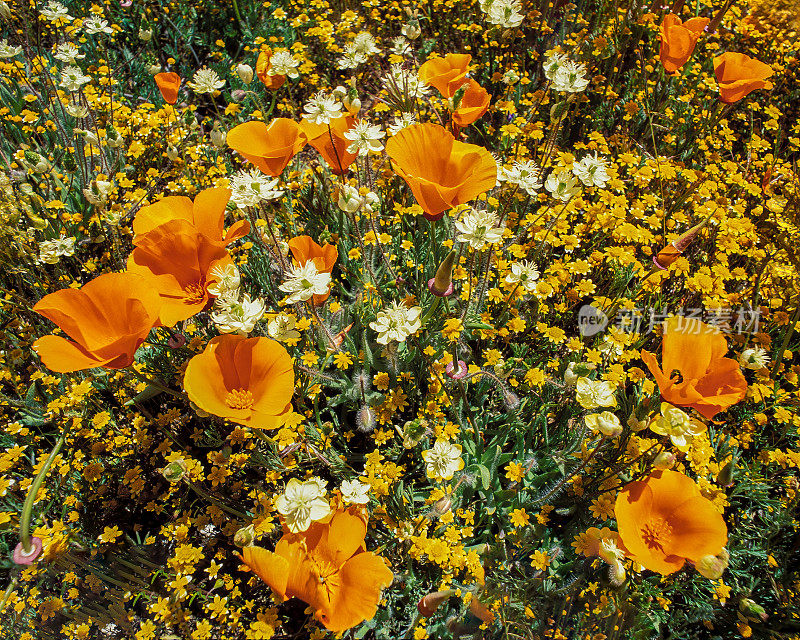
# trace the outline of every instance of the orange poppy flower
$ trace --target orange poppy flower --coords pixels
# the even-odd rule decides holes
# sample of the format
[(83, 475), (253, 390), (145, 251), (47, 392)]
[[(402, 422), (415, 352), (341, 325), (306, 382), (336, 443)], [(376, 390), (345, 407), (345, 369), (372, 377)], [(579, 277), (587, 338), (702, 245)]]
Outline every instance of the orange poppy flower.
[(309, 142), (306, 134), (295, 121), (285, 118), (275, 118), (268, 125), (259, 121), (250, 121), (234, 127), (227, 135), (227, 145), (233, 149), (255, 165), (264, 173), (271, 176), (279, 176), (291, 160)]
[(184, 377), (183, 385), (191, 401), (204, 411), (253, 428), (276, 428), (284, 423), (282, 416), (291, 410), (291, 400), (294, 390), (294, 376), (292, 359), (280, 343), (265, 337), (248, 338), (237, 334), (225, 334), (212, 339), (201, 354), (194, 356), (188, 363)]
[(207, 288), (219, 280), (212, 272), (216, 267), (223, 268), (233, 262), (225, 248), (210, 240), (185, 219), (173, 219), (134, 239), (134, 249), (129, 257), (127, 267), (129, 272), (141, 275), (162, 298), (160, 321), (165, 326), (172, 326), (179, 321), (188, 319), (205, 308), (214, 297)]
[(327, 125), (317, 125), (305, 119), (301, 121), (300, 125), (305, 132), (311, 145), (318, 151), (335, 175), (341, 175), (347, 172), (348, 168), (356, 159), (358, 153), (349, 153), (346, 148), (353, 143), (342, 135), (354, 126), (356, 121), (351, 115), (345, 115), (330, 121), (330, 133)]
[[(294, 258), (301, 266), (310, 260), (315, 264), (318, 272), (322, 272), (331, 273), (338, 258), (338, 251), (335, 245), (327, 243), (321, 246), (314, 241), (310, 236), (305, 235), (290, 239), (288, 243), (290, 250)], [(313, 297), (314, 304), (318, 306), (325, 302), (330, 295), (330, 291), (325, 294), (315, 294)]]
[(647, 568), (666, 576), (681, 569), (687, 559), (695, 563), (707, 555), (718, 555), (727, 542), (727, 530), (724, 520), (711, 501), (702, 496), (695, 482), (683, 474), (671, 470), (655, 471), (645, 480), (628, 483), (618, 494), (615, 505), (615, 513), (620, 538), (627, 556)]
[(490, 153), (482, 147), (456, 141), (452, 134), (438, 124), (414, 124), (403, 129), (387, 141), (386, 150), (396, 172), (409, 186), (429, 220), (439, 220), (446, 210), (469, 201), (493, 187), (497, 178), (497, 165)]
[(176, 219), (182, 219), (187, 221), (209, 240), (226, 245), (246, 235), (250, 230), (250, 223), (244, 219), (236, 222), (224, 233), (224, 222), (226, 207), (231, 195), (230, 189), (212, 188), (201, 191), (193, 200), (184, 196), (166, 196), (153, 204), (140, 208), (133, 221), (132, 228), (136, 236), (144, 234), (163, 224)]
[(720, 91), (720, 98), (723, 103), (734, 103), (740, 100), (753, 91), (759, 89), (773, 89), (773, 84), (768, 79), (774, 72), (769, 65), (741, 53), (727, 52), (714, 58), (714, 69)]
[(272, 52), (270, 48), (266, 47), (261, 50), (257, 59), (256, 68), (256, 74), (267, 89), (278, 89), (286, 82), (286, 76), (282, 75), (268, 75), (268, 71), (270, 67), (271, 55)]
[(710, 420), (718, 413), (741, 401), (745, 396), (747, 384), (736, 360), (723, 357), (728, 349), (727, 341), (717, 328), (693, 319), (672, 318), (665, 320), (662, 350), (662, 364), (660, 368), (653, 354), (643, 350), (641, 354), (643, 360), (656, 380), (663, 399), (677, 406), (689, 406)]
[(277, 543), (274, 552), (255, 546), (244, 547), (241, 560), (285, 601), (294, 596), (299, 598), (315, 610), (315, 616), (331, 632), (343, 631), (372, 618), (377, 610), (381, 590), (392, 583), (393, 575), (382, 557), (365, 550), (366, 521), (352, 509), (337, 511), (328, 523), (313, 522), (307, 531), (299, 534), (286, 533)]
[(452, 114), (453, 123), (459, 128), (463, 128), (474, 122), (485, 114), (488, 109), (491, 97), (486, 90), (475, 81), (471, 79), (468, 82), (467, 88), (460, 102), (458, 107)]
[(423, 83), (435, 87), (446, 98), (451, 98), (460, 87), (467, 82), (467, 75), (471, 58), (470, 54), (449, 54), (442, 58), (430, 59), (420, 66), (418, 76)]
[(129, 273), (108, 273), (99, 276), (79, 289), (67, 288), (45, 296), (32, 309), (53, 322), (72, 339), (51, 335), (40, 338), (32, 345), (48, 369), (63, 373), (98, 367), (121, 369), (133, 363), (135, 353), (153, 327), (158, 325), (162, 300), (145, 279)]
[(704, 28), (708, 25), (710, 19), (697, 17), (689, 19), (684, 24), (677, 15), (670, 13), (664, 17), (660, 26), (660, 60), (666, 72), (672, 74), (682, 67), (690, 59), (699, 38), (703, 33)]
[(163, 98), (168, 104), (173, 105), (177, 102), (177, 97), (181, 82), (181, 78), (177, 73), (171, 72), (161, 72), (154, 76), (155, 81), (161, 93)]

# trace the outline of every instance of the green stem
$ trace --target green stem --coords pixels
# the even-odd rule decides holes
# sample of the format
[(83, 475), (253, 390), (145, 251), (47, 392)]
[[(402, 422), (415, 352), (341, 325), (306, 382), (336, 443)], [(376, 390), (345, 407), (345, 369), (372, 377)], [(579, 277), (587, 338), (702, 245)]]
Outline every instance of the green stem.
[(24, 553), (30, 553), (32, 546), (30, 530), (33, 506), (36, 500), (36, 497), (55, 458), (64, 444), (66, 437), (65, 430), (60, 436), (50, 454), (39, 471), (30, 488), (23, 507), (20, 523), (20, 538)]
[(796, 308), (780, 347), (775, 356), (775, 362), (771, 374), (773, 379), (775, 378), (782, 361), (784, 354), (793, 335), (795, 330), (795, 326), (800, 318), (800, 304), (798, 304)]

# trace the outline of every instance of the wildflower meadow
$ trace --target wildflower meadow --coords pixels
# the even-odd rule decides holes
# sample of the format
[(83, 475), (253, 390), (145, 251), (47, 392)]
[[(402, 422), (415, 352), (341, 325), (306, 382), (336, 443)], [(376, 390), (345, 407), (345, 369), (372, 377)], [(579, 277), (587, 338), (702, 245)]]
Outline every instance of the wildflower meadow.
[(0, 0), (0, 631), (9, 640), (440, 640), (800, 639), (800, 4), (793, 0), (270, 0)]

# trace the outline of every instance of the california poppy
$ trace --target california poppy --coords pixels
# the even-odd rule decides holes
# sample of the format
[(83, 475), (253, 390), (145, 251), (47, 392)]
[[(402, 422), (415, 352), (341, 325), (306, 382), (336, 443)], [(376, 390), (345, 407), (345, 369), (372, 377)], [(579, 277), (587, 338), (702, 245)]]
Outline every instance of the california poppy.
[(643, 350), (641, 354), (643, 360), (656, 380), (663, 399), (677, 406), (689, 406), (710, 420), (718, 413), (741, 401), (745, 396), (747, 384), (736, 360), (723, 357), (728, 349), (726, 340), (717, 328), (693, 319), (684, 319), (673, 317), (665, 320), (662, 350), (662, 364), (660, 368), (653, 354)]
[(430, 59), (420, 66), (418, 73), (420, 81), (437, 89), (446, 98), (451, 98), (460, 87), (467, 82), (467, 75), (471, 58), (470, 54), (449, 54), (442, 58)]
[(266, 47), (261, 49), (256, 64), (256, 74), (267, 89), (278, 89), (285, 83), (286, 75), (268, 75), (271, 59), (272, 52), (270, 48)]
[(353, 508), (336, 512), (328, 523), (313, 522), (307, 531), (299, 534), (285, 533), (276, 545), (274, 553), (256, 546), (244, 547), (242, 555), (243, 562), (284, 600), (295, 596), (315, 610), (315, 616), (331, 632), (344, 631), (372, 618), (376, 613), (381, 590), (391, 584), (394, 576), (382, 557), (365, 550), (366, 521)]
[(155, 81), (161, 93), (163, 98), (168, 104), (173, 105), (177, 102), (177, 97), (181, 82), (181, 78), (177, 73), (171, 72), (161, 72), (154, 76)]
[(704, 228), (710, 219), (710, 217), (702, 222), (692, 227), (668, 245), (661, 249), (653, 259), (654, 264), (660, 269), (665, 270), (669, 268), (688, 248), (695, 239), (702, 228)]
[(134, 238), (134, 249), (128, 259), (127, 271), (141, 275), (162, 298), (160, 321), (164, 326), (172, 326), (179, 321), (188, 319), (205, 308), (213, 298), (207, 288), (218, 281), (213, 272), (217, 267), (221, 269), (232, 262), (227, 250), (218, 243), (212, 242), (185, 219), (175, 219)]
[[(314, 263), (319, 273), (331, 273), (338, 258), (338, 251), (335, 245), (327, 243), (321, 246), (314, 241), (310, 236), (305, 235), (292, 238), (288, 243), (289, 247), (293, 257), (301, 266), (310, 260)], [(314, 305), (320, 305), (329, 297), (330, 293), (322, 295), (313, 295)]]
[(208, 239), (226, 245), (246, 235), (250, 230), (250, 223), (244, 219), (236, 222), (224, 233), (224, 222), (226, 207), (231, 195), (230, 189), (212, 188), (201, 191), (193, 200), (184, 196), (167, 196), (150, 205), (140, 208), (131, 225), (136, 236), (142, 235), (163, 224), (176, 219), (186, 220)]
[(133, 362), (135, 353), (154, 326), (158, 325), (162, 300), (145, 279), (131, 273), (108, 273), (99, 276), (79, 289), (68, 288), (46, 295), (32, 309), (54, 322), (71, 340), (59, 336), (49, 335), (38, 339), (32, 346), (48, 369), (62, 373), (97, 367), (116, 369), (127, 367)]
[(344, 132), (351, 130), (357, 121), (351, 116), (345, 115), (330, 121), (330, 131), (327, 125), (317, 125), (305, 119), (301, 121), (300, 125), (308, 137), (309, 144), (317, 150), (331, 169), (332, 173), (339, 175), (346, 173), (349, 167), (359, 154), (347, 152), (347, 147), (353, 143), (344, 137)]
[(281, 343), (265, 337), (248, 338), (235, 334), (225, 334), (212, 339), (201, 354), (194, 356), (188, 363), (184, 377), (183, 385), (190, 399), (202, 410), (237, 423), (256, 428), (274, 428), (283, 425), (282, 416), (290, 411), (294, 385), (293, 361)]
[(774, 72), (769, 65), (741, 53), (727, 52), (714, 58), (714, 69), (720, 91), (720, 98), (723, 103), (734, 103), (740, 100), (753, 91), (759, 89), (773, 89), (773, 84), (768, 79)]
[(496, 185), (497, 167), (495, 160), (487, 150), (479, 146), (456, 141), (452, 134), (438, 124), (414, 124), (403, 129), (387, 141), (386, 150), (396, 172), (408, 184), (429, 220), (439, 220), (446, 210), (469, 201)]
[(709, 19), (698, 17), (692, 18), (683, 23), (677, 15), (670, 13), (664, 17), (660, 26), (660, 60), (667, 73), (673, 74), (679, 69), (690, 59), (699, 38), (703, 33), (704, 29), (709, 24)]
[(264, 173), (271, 176), (279, 176), (292, 159), (308, 142), (306, 134), (294, 120), (283, 118), (275, 118), (268, 125), (259, 121), (250, 121), (234, 127), (227, 135), (227, 145), (236, 151), (259, 168)]
[(474, 122), (486, 113), (490, 102), (491, 97), (486, 90), (475, 81), (470, 79), (467, 84), (466, 90), (463, 95), (457, 108), (453, 111), (452, 116), (453, 123), (459, 128), (463, 128)]
[(628, 483), (617, 496), (615, 510), (619, 534), (626, 555), (646, 568), (666, 576), (681, 569), (687, 559), (696, 563), (705, 556), (719, 554), (727, 541), (727, 530), (724, 520), (711, 501), (702, 496), (695, 482), (682, 473), (670, 470), (654, 472), (644, 480)]

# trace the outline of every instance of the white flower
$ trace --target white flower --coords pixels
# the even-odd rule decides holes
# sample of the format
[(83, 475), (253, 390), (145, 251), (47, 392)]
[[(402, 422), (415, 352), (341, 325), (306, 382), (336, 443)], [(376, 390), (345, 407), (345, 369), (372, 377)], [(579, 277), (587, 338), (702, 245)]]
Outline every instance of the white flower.
[(217, 298), (216, 305), (217, 309), (210, 314), (211, 319), (221, 333), (237, 333), (241, 335), (249, 334), (263, 315), (265, 311), (265, 301), (259, 297), (252, 301), (249, 295), (245, 294), (241, 300), (232, 300), (225, 296)]
[(77, 60), (85, 58), (85, 54), (81, 54), (77, 46), (72, 43), (65, 43), (58, 46), (54, 55), (55, 58), (65, 63), (74, 65)]
[(75, 249), (75, 237), (65, 237), (63, 235), (56, 239), (43, 241), (39, 245), (39, 260), (44, 263), (51, 264), (56, 264), (61, 257), (68, 257), (74, 255)]
[(421, 325), (420, 316), (422, 309), (418, 306), (409, 308), (393, 300), (389, 306), (378, 312), (376, 320), (368, 325), (378, 333), (377, 343), (385, 345), (391, 340), (403, 343), (407, 337), (420, 329)]
[(208, 287), (208, 291), (212, 296), (233, 298), (238, 300), (238, 292), (241, 280), (239, 271), (233, 263), (229, 263), (225, 265), (216, 265), (209, 273), (210, 279), (212, 278), (217, 281)]
[(270, 66), (267, 75), (283, 75), (292, 78), (297, 78), (299, 75), (297, 68), (301, 64), (287, 49), (280, 49), (273, 52), (270, 58)]
[(319, 273), (313, 261), (309, 260), (303, 266), (292, 266), (289, 272), (287, 281), (279, 286), (280, 290), (290, 294), (285, 300), (285, 304), (292, 304), (297, 302), (309, 300), (314, 295), (323, 295), (329, 292), (331, 280), (331, 274), (326, 272)]
[(459, 234), (456, 239), (460, 242), (467, 242), (471, 248), (476, 250), (481, 249), (487, 244), (498, 244), (502, 239), (504, 228), (498, 225), (497, 215), (487, 210), (478, 210), (473, 208), (459, 220), (455, 221), (455, 227)]
[(543, 64), (543, 66), (546, 78), (552, 82), (555, 78), (558, 69), (568, 61), (568, 57), (566, 55), (559, 53), (551, 53)]
[(18, 55), (22, 52), (22, 47), (15, 47), (8, 44), (6, 39), (3, 39), (0, 43), (0, 59), (5, 59), (14, 57)]
[(594, 155), (587, 155), (579, 162), (573, 164), (572, 171), (575, 176), (586, 186), (595, 186), (600, 188), (604, 187), (610, 178), (607, 171), (607, 167), (605, 161), (599, 158), (596, 152)]
[(337, 61), (337, 66), (340, 70), (353, 69), (359, 65), (367, 61), (367, 56), (357, 49), (354, 44), (351, 43), (346, 45), (345, 44), (343, 56)]
[(542, 187), (541, 176), (541, 171), (534, 161), (529, 161), (522, 162), (515, 162), (511, 169), (505, 169), (499, 166), (498, 178), (503, 181), (517, 185), (530, 195), (535, 195), (536, 191)]
[(91, 81), (91, 77), (84, 75), (80, 68), (73, 66), (67, 66), (62, 69), (60, 86), (70, 91), (77, 91), (85, 84)]
[(608, 381), (600, 380), (591, 380), (585, 377), (578, 378), (576, 386), (576, 399), (581, 406), (588, 411), (602, 407), (617, 407), (617, 402), (615, 396), (616, 389), (613, 384)]
[(426, 471), (429, 478), (440, 480), (448, 480), (452, 478), (455, 473), (464, 467), (464, 462), (461, 456), (462, 449), (460, 445), (456, 444), (452, 444), (445, 440), (437, 439), (433, 446), (433, 448), (422, 452), (422, 456), (427, 464)]
[(747, 369), (758, 370), (765, 368), (770, 363), (770, 358), (766, 351), (759, 347), (745, 349), (742, 353), (739, 360), (740, 364)]
[(357, 50), (367, 56), (381, 53), (381, 49), (377, 47), (376, 39), (368, 32), (362, 31), (356, 35), (353, 44)]
[(344, 137), (352, 142), (347, 148), (348, 153), (358, 153), (359, 156), (366, 156), (370, 152), (379, 152), (385, 147), (378, 141), (386, 135), (378, 125), (372, 125), (367, 119), (362, 119), (357, 121), (353, 128), (343, 133)]
[(293, 477), (287, 484), (285, 491), (276, 500), (275, 504), (278, 511), (284, 518), (287, 526), (292, 533), (299, 533), (307, 530), (313, 521), (317, 521), (326, 517), (331, 511), (330, 505), (325, 496), (325, 483), (317, 478), (302, 482)]
[(87, 34), (92, 35), (103, 33), (106, 34), (113, 34), (113, 29), (108, 26), (108, 22), (96, 16), (85, 19), (82, 24), (82, 27)]
[(231, 182), (231, 199), (239, 209), (256, 206), (261, 202), (276, 199), (282, 196), (284, 192), (276, 188), (279, 182), (278, 178), (271, 178), (258, 170), (242, 170), (235, 175)]
[(393, 38), (392, 43), (391, 52), (397, 55), (407, 55), (410, 51), (410, 42), (403, 36), (400, 36)]
[(536, 280), (538, 280), (540, 274), (533, 264), (527, 261), (519, 261), (511, 264), (511, 272), (506, 275), (505, 282), (509, 284), (519, 285), (526, 293), (533, 293), (536, 289)]
[(392, 65), (389, 74), (383, 81), (383, 85), (390, 93), (399, 91), (401, 95), (414, 99), (423, 97), (429, 92), (429, 87), (419, 79), (417, 74), (409, 70), (404, 69), (401, 65)]
[(602, 411), (604, 412), (587, 415), (585, 418), (585, 422), (588, 428), (594, 433), (600, 433), (604, 436), (609, 437), (617, 437), (622, 433), (623, 428), (618, 417), (613, 413), (609, 411)]
[(373, 206), (379, 202), (379, 198), (377, 194), (373, 192), (368, 192), (363, 196), (358, 188), (345, 184), (340, 188), (338, 202), (339, 208), (348, 213), (354, 213), (362, 209), (369, 214), (373, 212)]
[(296, 330), (296, 320), (294, 316), (284, 313), (279, 313), (268, 322), (268, 335), (275, 340), (288, 343), (295, 342), (300, 339), (300, 332)]
[(395, 118), (393, 122), (389, 124), (388, 129), (391, 135), (396, 135), (399, 131), (416, 123), (415, 114), (403, 112), (399, 117)]
[(305, 116), (311, 123), (319, 125), (328, 124), (333, 120), (341, 116), (341, 103), (335, 99), (332, 95), (327, 95), (323, 92), (318, 92), (305, 104)]
[(489, 7), (487, 14), (489, 22), (500, 26), (504, 28), (514, 28), (519, 27), (524, 18), (522, 11), (522, 6), (520, 0), (494, 0)]
[(681, 409), (666, 402), (662, 402), (660, 415), (651, 422), (650, 429), (655, 433), (669, 437), (673, 445), (680, 451), (687, 451), (694, 437), (703, 434), (707, 429), (703, 423), (689, 415)]
[[(83, 190), (83, 194), (90, 203), (94, 205), (99, 205), (106, 202), (113, 188), (113, 183), (101, 180), (95, 180), (90, 187)], [(87, 137), (87, 141), (91, 144), (98, 146), (98, 142), (96, 138), (91, 139)]]
[(221, 79), (215, 70), (204, 67), (196, 71), (191, 82), (187, 84), (197, 93), (203, 94), (207, 93), (211, 94), (225, 85), (225, 80)]
[(562, 64), (558, 66), (553, 79), (553, 87), (556, 91), (572, 93), (578, 93), (585, 90), (590, 81), (585, 77), (586, 69), (584, 65), (567, 60)]
[(565, 171), (558, 174), (551, 172), (545, 183), (545, 187), (551, 194), (553, 198), (565, 202), (569, 200), (580, 192), (580, 188), (576, 177)]
[(74, 19), (68, 12), (67, 8), (59, 2), (52, 0), (50, 0), (45, 8), (40, 10), (40, 14), (48, 20), (54, 22), (61, 20), (67, 21), (71, 21)]
[(70, 116), (77, 118), (85, 118), (88, 114), (88, 108), (83, 105), (76, 103), (70, 103), (64, 106), (66, 111)]
[(371, 488), (370, 485), (363, 483), (357, 479), (353, 481), (343, 481), (341, 487), (342, 498), (346, 504), (368, 504), (370, 499), (369, 494)]

